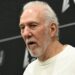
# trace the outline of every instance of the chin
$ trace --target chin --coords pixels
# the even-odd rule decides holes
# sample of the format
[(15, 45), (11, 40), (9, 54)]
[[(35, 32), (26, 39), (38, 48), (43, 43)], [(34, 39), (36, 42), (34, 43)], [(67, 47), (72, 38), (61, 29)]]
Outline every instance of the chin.
[(35, 58), (39, 57), (39, 55), (31, 53), (29, 54), (33, 57), (37, 57)]
[(33, 57), (39, 57), (37, 55), (33, 54), (30, 55)]
[(33, 57), (39, 57), (41, 54), (36, 50), (29, 50), (30, 55)]

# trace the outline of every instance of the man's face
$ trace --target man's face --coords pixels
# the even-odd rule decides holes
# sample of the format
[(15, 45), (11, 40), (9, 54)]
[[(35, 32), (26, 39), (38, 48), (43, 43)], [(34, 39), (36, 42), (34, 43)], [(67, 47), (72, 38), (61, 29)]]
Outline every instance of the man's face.
[(23, 12), (21, 16), (20, 21), (21, 34), (25, 42), (27, 48), (32, 56), (36, 57), (40, 57), (40, 56), (44, 55), (48, 47), (49, 43), (51, 39), (50, 40), (49, 28), (46, 22), (45, 21), (44, 16), (43, 18), (44, 14), (43, 16), (42, 12), (38, 11), (38, 8), (37, 10), (35, 9), (28, 9), (24, 11)]

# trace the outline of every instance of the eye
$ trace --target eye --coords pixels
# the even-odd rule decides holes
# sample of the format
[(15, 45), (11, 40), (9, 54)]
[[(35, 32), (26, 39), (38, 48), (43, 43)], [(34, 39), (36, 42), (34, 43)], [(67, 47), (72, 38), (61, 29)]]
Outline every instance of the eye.
[(30, 27), (34, 28), (34, 27), (38, 26), (35, 24), (31, 24)]
[(29, 26), (31, 29), (35, 29), (38, 25), (37, 23), (30, 23)]
[(26, 27), (24, 25), (19, 25), (20, 29), (22, 30)]

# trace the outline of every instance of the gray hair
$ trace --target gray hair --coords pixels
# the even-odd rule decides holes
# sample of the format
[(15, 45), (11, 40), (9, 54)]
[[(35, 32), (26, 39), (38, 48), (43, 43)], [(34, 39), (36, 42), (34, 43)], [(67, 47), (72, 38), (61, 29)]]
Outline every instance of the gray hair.
[[(58, 19), (55, 12), (54, 11), (51, 7), (52, 6), (48, 5), (49, 4), (43, 1), (32, 1), (28, 2), (28, 3), (24, 5), (23, 10), (24, 11), (29, 7), (35, 6), (39, 6), (43, 8), (44, 9), (43, 13), (46, 15), (44, 15), (46, 19), (48, 22), (53, 21), (58, 27), (59, 24)], [(59, 30), (57, 33), (57, 37), (58, 35)]]

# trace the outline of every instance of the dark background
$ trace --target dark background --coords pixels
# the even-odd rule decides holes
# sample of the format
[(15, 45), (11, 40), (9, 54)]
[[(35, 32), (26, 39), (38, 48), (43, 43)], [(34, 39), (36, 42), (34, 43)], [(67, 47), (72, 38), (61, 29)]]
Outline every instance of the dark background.
[[(0, 0), (0, 50), (3, 50), (4, 52), (3, 64), (0, 67), (0, 75), (22, 75), (22, 74), (24, 70), (23, 65), (25, 50), (25, 45), (21, 37), (20, 36), (19, 23), (19, 17), (21, 13), (22, 9), (22, 6), (30, 0)], [(69, 0), (70, 7), (63, 13), (62, 11), (63, 1), (65, 0), (43, 0), (41, 1), (45, 1), (49, 3), (57, 14), (60, 24), (60, 41), (63, 43), (67, 43), (72, 45), (75, 46), (75, 42), (74, 44), (75, 40), (75, 4), (74, 0)]]

